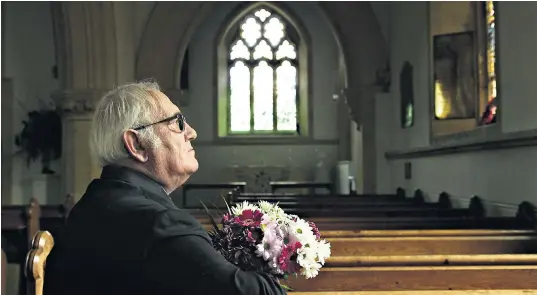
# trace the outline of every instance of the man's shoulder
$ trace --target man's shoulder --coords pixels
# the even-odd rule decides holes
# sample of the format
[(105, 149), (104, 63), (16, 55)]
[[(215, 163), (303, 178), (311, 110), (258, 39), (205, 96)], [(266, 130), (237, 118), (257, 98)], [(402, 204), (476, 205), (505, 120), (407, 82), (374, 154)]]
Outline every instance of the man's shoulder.
[(164, 238), (181, 236), (192, 235), (197, 235), (207, 239), (209, 238), (206, 231), (195, 217), (187, 211), (175, 208), (176, 209), (167, 209), (159, 212), (156, 217), (153, 229), (156, 238)]
[(160, 196), (144, 191), (143, 189), (132, 184), (120, 181), (107, 179), (96, 179), (89, 185), (87, 190), (82, 198), (82, 202), (87, 201), (90, 203), (97, 204), (105, 207), (109, 210), (116, 211), (161, 211), (174, 207), (172, 200), (166, 200), (167, 196)]

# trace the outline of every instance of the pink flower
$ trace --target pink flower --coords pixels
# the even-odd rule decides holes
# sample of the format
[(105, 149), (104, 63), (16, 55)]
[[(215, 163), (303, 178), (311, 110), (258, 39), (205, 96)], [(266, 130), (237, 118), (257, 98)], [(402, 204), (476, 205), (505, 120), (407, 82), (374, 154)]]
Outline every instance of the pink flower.
[(315, 235), (317, 239), (320, 239), (321, 235), (320, 232), (316, 226), (313, 222), (309, 221), (308, 223), (312, 229), (312, 230)]
[(247, 234), (246, 235), (246, 240), (251, 243), (255, 245), (256, 244), (259, 242), (259, 238), (261, 237), (260, 229), (255, 229), (251, 228), (246, 230)]
[(303, 246), (299, 241), (295, 243), (291, 243), (286, 245), (282, 248), (281, 254), (278, 260), (279, 268), (285, 272), (290, 273), (297, 273), (300, 269), (300, 265), (296, 262), (295, 257), (297, 253), (297, 249), (301, 248)]
[(250, 209), (245, 209), (247, 210), (243, 210), (242, 214), (236, 217), (234, 221), (242, 225), (243, 226), (252, 227), (256, 227), (260, 226), (263, 215), (262, 211), (257, 210), (253, 211)]

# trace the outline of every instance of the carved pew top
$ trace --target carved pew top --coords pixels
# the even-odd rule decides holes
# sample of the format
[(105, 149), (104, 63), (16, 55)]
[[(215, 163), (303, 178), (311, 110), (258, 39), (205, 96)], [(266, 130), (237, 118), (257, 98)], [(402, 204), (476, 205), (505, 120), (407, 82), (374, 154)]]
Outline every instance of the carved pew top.
[(35, 283), (35, 295), (42, 295), (43, 291), (45, 271), (46, 261), (51, 251), (54, 246), (54, 240), (51, 234), (47, 231), (39, 231), (34, 237), (31, 250), (27, 254), (24, 271), (27, 279)]

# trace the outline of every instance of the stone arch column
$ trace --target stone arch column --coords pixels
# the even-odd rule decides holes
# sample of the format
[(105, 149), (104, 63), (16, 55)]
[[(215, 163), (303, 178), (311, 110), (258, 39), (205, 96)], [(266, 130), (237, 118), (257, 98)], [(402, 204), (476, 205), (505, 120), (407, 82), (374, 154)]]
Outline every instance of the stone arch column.
[[(321, 6), (333, 27), (338, 40), (342, 54), (342, 77), (343, 97), (346, 101), (351, 119), (359, 125), (363, 133), (363, 139), (366, 143), (363, 150), (363, 171), (368, 172), (363, 174), (364, 192), (375, 192), (376, 168), (374, 99), (378, 89), (375, 82), (377, 72), (385, 67), (388, 60), (389, 50), (387, 44), (382, 35), (381, 29), (369, 2), (321, 2)], [(187, 100), (178, 89), (183, 54), (195, 29), (204, 19), (213, 6), (212, 2), (157, 2), (148, 20), (140, 45), (137, 58), (135, 77), (139, 79), (151, 77), (156, 78), (170, 98), (183, 105), (189, 104)]]
[(388, 45), (382, 34), (381, 28), (369, 2), (336, 2), (320, 2), (332, 24), (336, 33), (338, 34), (345, 60), (347, 72), (347, 85), (344, 94), (350, 113), (351, 118), (357, 125), (361, 132), (363, 145), (362, 161), (363, 159), (362, 172), (363, 191), (372, 193), (376, 192), (376, 153), (375, 96), (380, 88), (376, 83), (377, 72), (385, 68), (388, 63), (389, 53)]
[(61, 90), (53, 95), (57, 105), (63, 110), (62, 187), (63, 194), (72, 193), (78, 201), (92, 178), (100, 175), (100, 168), (91, 158), (89, 148), (89, 129), (94, 106), (103, 93), (117, 84), (117, 59), (116, 34), (113, 2), (54, 2), (52, 6), (59, 77), (61, 82)]

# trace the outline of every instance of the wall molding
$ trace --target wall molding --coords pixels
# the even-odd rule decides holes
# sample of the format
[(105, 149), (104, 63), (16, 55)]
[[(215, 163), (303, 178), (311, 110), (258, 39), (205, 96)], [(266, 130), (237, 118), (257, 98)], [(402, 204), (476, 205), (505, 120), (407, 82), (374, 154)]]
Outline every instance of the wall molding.
[(484, 151), (499, 150), (537, 146), (537, 130), (531, 130), (529, 131), (523, 131), (504, 134), (495, 138), (476, 140), (469, 140), (456, 143), (433, 145), (429, 147), (425, 147), (402, 150), (389, 151), (385, 153), (385, 158), (389, 160), (394, 160), (418, 158), (432, 157), (436, 156), (461, 153), (479, 152)]

